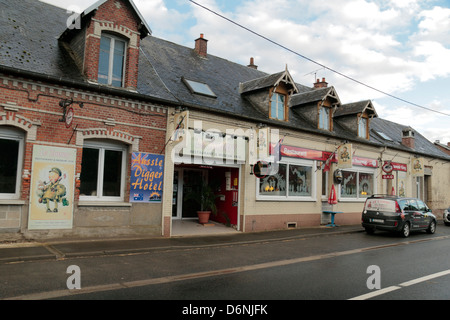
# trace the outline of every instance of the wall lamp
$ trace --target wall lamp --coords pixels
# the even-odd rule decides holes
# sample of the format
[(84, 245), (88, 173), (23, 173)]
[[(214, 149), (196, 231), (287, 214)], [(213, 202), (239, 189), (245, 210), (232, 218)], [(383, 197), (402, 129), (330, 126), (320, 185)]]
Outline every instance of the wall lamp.
[(63, 114), (61, 119), (59, 119), (59, 122), (66, 122), (66, 115), (68, 110), (66, 109), (74, 103), (78, 104), (80, 108), (82, 108), (84, 107), (84, 103), (80, 101), (75, 101), (71, 98), (72, 99), (64, 99), (60, 100), (59, 105), (62, 109), (63, 107)]

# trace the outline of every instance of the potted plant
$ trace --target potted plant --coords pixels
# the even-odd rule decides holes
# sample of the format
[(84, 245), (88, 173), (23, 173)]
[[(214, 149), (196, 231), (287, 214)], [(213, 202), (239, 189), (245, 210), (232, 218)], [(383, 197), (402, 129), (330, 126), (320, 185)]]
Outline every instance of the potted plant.
[(215, 203), (215, 199), (219, 196), (214, 193), (213, 189), (210, 185), (202, 184), (200, 186), (186, 195), (186, 200), (192, 199), (200, 205), (200, 209), (197, 213), (199, 220), (199, 224), (204, 224), (208, 223), (211, 213), (215, 215), (217, 212), (217, 208)]

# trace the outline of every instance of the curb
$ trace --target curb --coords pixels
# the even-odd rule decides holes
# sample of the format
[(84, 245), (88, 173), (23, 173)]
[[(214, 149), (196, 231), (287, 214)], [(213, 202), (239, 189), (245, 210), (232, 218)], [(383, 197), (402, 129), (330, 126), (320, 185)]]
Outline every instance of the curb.
[[(267, 232), (246, 233), (237, 235), (233, 234), (230, 238), (234, 238), (234, 240), (226, 241), (214, 241), (214, 237), (223, 239), (223, 235), (199, 236), (191, 236), (177, 237), (176, 240), (185, 239), (187, 243), (179, 245), (171, 243), (172, 238), (167, 239), (161, 238), (133, 238), (119, 239), (115, 238), (107, 239), (88, 239), (84, 240), (80, 239), (73, 240), (40, 242), (39, 241), (23, 243), (9, 244), (4, 247), (0, 246), (0, 263), (26, 262), (44, 260), (59, 260), (90, 256), (107, 256), (125, 254), (136, 254), (154, 251), (164, 251), (194, 248), (216, 247), (268, 242), (282, 241), (291, 240), (329, 235), (335, 235), (362, 232), (365, 230), (360, 227), (353, 226), (343, 227), (347, 230), (335, 230), (334, 227), (332, 232), (326, 232), (333, 229), (326, 227), (319, 227), (315, 233), (316, 228), (300, 229), (295, 229), (299, 233), (287, 235), (282, 231), (275, 231), (275, 235), (267, 233), (267, 237), (262, 236)], [(67, 252), (61, 247), (80, 244), (92, 244), (92, 250), (82, 250), (71, 252)], [(111, 243), (115, 241), (125, 242), (130, 241), (130, 247), (118, 248), (117, 249), (111, 248)], [(161, 243), (155, 243), (143, 244), (142, 247), (131, 247), (133, 241), (139, 241), (139, 240), (152, 242), (155, 241)], [(46, 252), (39, 254), (32, 253), (35, 250), (45, 250)], [(7, 256), (7, 251), (11, 251), (11, 256)], [(196, 243), (199, 239), (204, 240), (200, 243)], [(205, 240), (212, 240), (207, 244)], [(308, 233), (301, 233), (305, 231)]]

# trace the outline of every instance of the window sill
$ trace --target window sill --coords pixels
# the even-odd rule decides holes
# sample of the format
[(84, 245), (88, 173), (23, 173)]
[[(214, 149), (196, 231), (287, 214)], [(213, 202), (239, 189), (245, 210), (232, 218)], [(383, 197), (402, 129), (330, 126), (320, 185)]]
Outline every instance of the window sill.
[(302, 198), (296, 197), (270, 196), (264, 196), (258, 195), (256, 198), (257, 201), (267, 201), (286, 202), (315, 202), (318, 200), (317, 199), (309, 197)]
[(339, 202), (365, 202), (367, 198), (341, 198), (340, 197)]
[(25, 204), (25, 200), (16, 199), (10, 200), (12, 199), (0, 199), (0, 205), (23, 205)]
[(110, 207), (131, 207), (132, 205), (132, 203), (126, 202), (116, 201), (118, 202), (110, 201), (88, 201), (84, 200), (78, 202), (78, 206), (89, 206), (93, 207), (94, 206), (99, 207), (97, 206)]

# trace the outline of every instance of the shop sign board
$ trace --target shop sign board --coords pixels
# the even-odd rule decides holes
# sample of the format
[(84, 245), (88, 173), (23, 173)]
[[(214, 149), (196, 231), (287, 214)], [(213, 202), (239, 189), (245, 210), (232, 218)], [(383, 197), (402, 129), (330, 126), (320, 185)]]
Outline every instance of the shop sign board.
[(411, 159), (411, 173), (413, 177), (417, 177), (424, 176), (424, 159), (422, 158), (415, 158)]
[(353, 164), (353, 159), (352, 144), (347, 143), (340, 146), (339, 147), (337, 151), (338, 165), (339, 168), (351, 168)]
[[(188, 130), (186, 134), (186, 138), (182, 146), (175, 149), (175, 160), (184, 162), (185, 163), (191, 163), (192, 161), (190, 157), (194, 156), (194, 163), (201, 164), (223, 164), (224, 159), (228, 162), (232, 163), (235, 161), (245, 161), (246, 149), (246, 142), (243, 134), (237, 134), (236, 131), (223, 133), (215, 130), (201, 131), (193, 129), (195, 130)], [(179, 155), (178, 150), (181, 147), (182, 156)]]
[(130, 184), (130, 195), (129, 200), (130, 202), (153, 203), (159, 203), (162, 201), (164, 168), (164, 155), (159, 155), (141, 152), (133, 152), (132, 156)]

